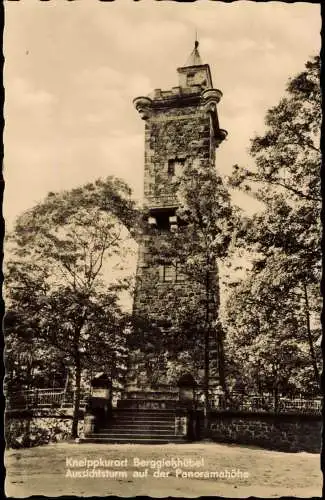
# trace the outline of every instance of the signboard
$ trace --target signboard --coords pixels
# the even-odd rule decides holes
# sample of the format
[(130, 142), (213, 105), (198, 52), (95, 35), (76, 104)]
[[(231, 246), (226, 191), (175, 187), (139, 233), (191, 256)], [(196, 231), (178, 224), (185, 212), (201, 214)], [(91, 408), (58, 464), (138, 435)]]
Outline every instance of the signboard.
[(109, 399), (109, 389), (105, 388), (93, 388), (92, 391), (92, 396), (95, 397)]

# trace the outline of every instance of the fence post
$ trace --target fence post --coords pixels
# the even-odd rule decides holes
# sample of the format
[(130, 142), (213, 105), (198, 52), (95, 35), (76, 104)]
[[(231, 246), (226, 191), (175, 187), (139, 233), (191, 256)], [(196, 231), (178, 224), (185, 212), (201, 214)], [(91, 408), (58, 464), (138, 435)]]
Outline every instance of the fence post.
[(278, 402), (279, 397), (278, 392), (278, 388), (277, 385), (274, 389), (274, 394), (273, 398), (274, 396), (273, 405), (273, 409), (275, 413), (278, 411), (278, 404), (279, 400)]

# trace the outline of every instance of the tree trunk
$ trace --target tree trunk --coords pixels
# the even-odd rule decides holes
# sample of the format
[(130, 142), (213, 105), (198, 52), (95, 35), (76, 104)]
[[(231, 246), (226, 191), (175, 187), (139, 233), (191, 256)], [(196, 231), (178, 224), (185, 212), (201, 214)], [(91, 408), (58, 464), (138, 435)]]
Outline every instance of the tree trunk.
[(204, 351), (204, 437), (207, 438), (209, 433), (209, 420), (208, 416), (209, 408), (209, 377), (210, 373), (209, 358), (209, 337), (210, 333), (208, 327), (205, 328)]
[(69, 367), (67, 367), (66, 372), (66, 377), (64, 389), (64, 393), (65, 395), (68, 389), (69, 379)]
[(278, 383), (276, 383), (273, 389), (273, 409), (275, 413), (278, 411), (279, 401), (278, 387)]
[(305, 310), (306, 323), (306, 327), (309, 346), (310, 350), (310, 354), (313, 367), (314, 370), (315, 380), (319, 388), (320, 380), (320, 376), (317, 363), (317, 360), (314, 348), (312, 336), (311, 331), (310, 323), (309, 302), (308, 297), (307, 286), (304, 282), (303, 288), (304, 287)]
[(81, 369), (80, 354), (78, 348), (75, 348), (75, 388), (73, 402), (73, 417), (72, 424), (71, 437), (74, 439), (78, 437), (78, 424), (79, 420), (80, 400), (80, 396), (81, 374)]
[(220, 384), (223, 390), (226, 397), (228, 396), (228, 392), (225, 373), (225, 358), (224, 343), (223, 332), (221, 328), (219, 328), (217, 333), (218, 359), (218, 372)]
[(210, 296), (209, 265), (207, 265), (206, 282), (206, 316), (205, 320), (204, 343), (204, 434), (203, 438), (208, 438), (209, 434), (209, 391), (210, 369), (209, 357), (210, 341), (210, 321), (209, 300)]

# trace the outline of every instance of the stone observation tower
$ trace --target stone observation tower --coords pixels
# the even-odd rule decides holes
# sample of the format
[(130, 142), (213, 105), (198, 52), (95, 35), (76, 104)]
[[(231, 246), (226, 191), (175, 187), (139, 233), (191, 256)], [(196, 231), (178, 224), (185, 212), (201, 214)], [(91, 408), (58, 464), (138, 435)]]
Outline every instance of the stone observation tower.
[[(154, 325), (166, 319), (176, 314), (177, 304), (183, 301), (197, 301), (199, 308), (200, 291), (197, 283), (192, 282), (182, 271), (181, 267), (166, 258), (162, 249), (160, 260), (154, 259), (150, 249), (151, 243), (158, 243), (161, 233), (177, 231), (177, 181), (188, 161), (201, 161), (215, 169), (215, 150), (228, 135), (219, 125), (217, 106), (222, 96), (221, 91), (213, 88), (212, 80), (209, 64), (202, 64), (196, 40), (194, 49), (185, 65), (177, 69), (178, 77), (178, 86), (166, 91), (157, 88), (150, 96), (134, 98), (134, 105), (145, 125), (144, 199), (144, 206), (146, 213), (146, 225), (140, 240), (134, 302), (134, 316), (143, 320), (143, 328), (151, 328), (146, 321)], [(173, 385), (173, 366), (182, 372), (181, 360), (170, 362), (163, 341), (163, 331), (153, 329), (147, 335), (145, 343), (162, 345), (161, 351), (154, 353), (136, 346), (130, 357), (130, 365), (127, 385), (129, 389), (150, 387), (162, 384)], [(199, 371), (193, 368), (192, 374), (195, 379), (200, 378)]]
[[(139, 250), (134, 301), (134, 327), (131, 335), (126, 383), (113, 405), (112, 392), (109, 397), (100, 399), (97, 393), (93, 394), (85, 420), (85, 440), (90, 442), (149, 443), (187, 442), (200, 439), (203, 422), (205, 426), (207, 412), (202, 412), (201, 391), (203, 385), (205, 402), (213, 395), (218, 384), (218, 343), (214, 329), (201, 327), (217, 318), (219, 303), (219, 284), (216, 260), (203, 271), (200, 259), (196, 276), (190, 274), (188, 258), (184, 258), (184, 236), (189, 227), (179, 199), (186, 175), (192, 180), (193, 164), (202, 167), (204, 175), (215, 171), (215, 150), (228, 134), (219, 127), (217, 106), (222, 95), (220, 91), (213, 88), (209, 65), (201, 63), (197, 42), (185, 66), (178, 69), (179, 85), (167, 91), (155, 90), (151, 96), (135, 98), (134, 104), (145, 124), (144, 207), (143, 231), (139, 239)], [(210, 275), (213, 286), (211, 295), (204, 293), (201, 276)], [(189, 232), (185, 255), (193, 255), (193, 234)], [(99, 383), (107, 383), (106, 392), (112, 387), (104, 380)], [(201, 186), (201, 176), (196, 186)]]

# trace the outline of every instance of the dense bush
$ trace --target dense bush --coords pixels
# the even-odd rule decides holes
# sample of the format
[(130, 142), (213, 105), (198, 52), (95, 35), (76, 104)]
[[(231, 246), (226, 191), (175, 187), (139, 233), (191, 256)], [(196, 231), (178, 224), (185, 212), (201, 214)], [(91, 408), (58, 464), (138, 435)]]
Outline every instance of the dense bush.
[[(20, 419), (16, 418), (7, 420), (5, 426), (5, 438), (7, 448), (13, 448), (15, 449), (32, 447), (57, 442), (66, 440), (70, 438), (72, 421), (71, 419), (56, 418), (50, 417), (48, 418), (40, 418)], [(82, 434), (83, 422), (79, 422), (79, 430)]]

